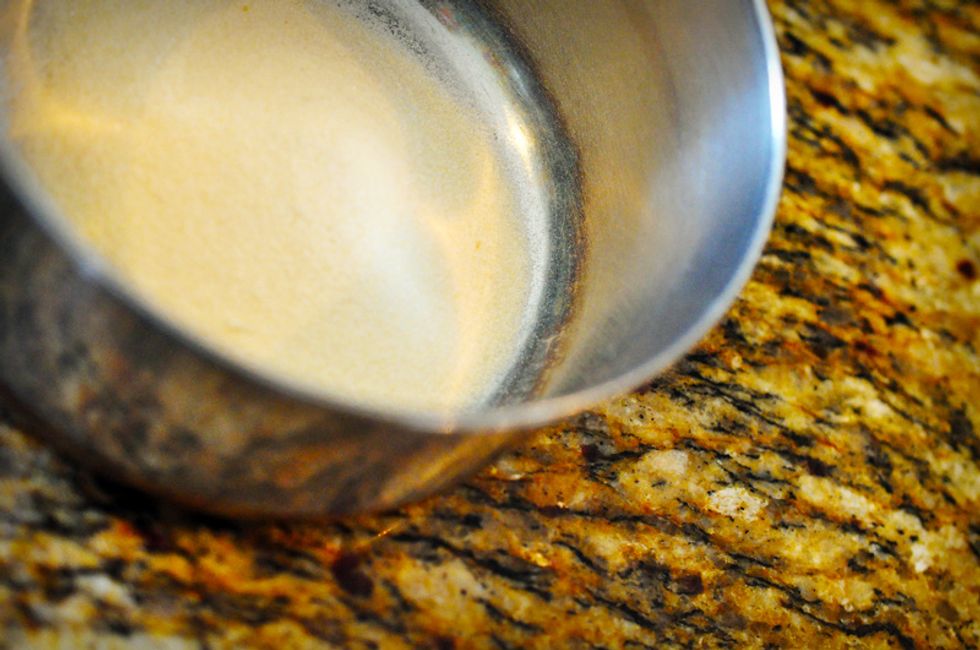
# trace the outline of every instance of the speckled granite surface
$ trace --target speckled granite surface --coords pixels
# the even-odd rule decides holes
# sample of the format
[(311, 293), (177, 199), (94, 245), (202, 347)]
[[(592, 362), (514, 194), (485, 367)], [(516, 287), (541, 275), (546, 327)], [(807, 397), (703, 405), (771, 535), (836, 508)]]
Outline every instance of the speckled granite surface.
[(82, 474), (12, 427), (0, 423), (0, 645), (11, 647), (434, 647), (559, 647), (762, 646), (977, 647), (980, 643), (980, 21), (980, 4), (934, 0), (772, 1), (787, 74), (791, 133), (786, 187), (772, 239), (753, 279), (723, 323), (675, 369), (642, 389), (540, 435), (462, 488), (398, 513), (328, 525), (233, 525), (180, 514)]

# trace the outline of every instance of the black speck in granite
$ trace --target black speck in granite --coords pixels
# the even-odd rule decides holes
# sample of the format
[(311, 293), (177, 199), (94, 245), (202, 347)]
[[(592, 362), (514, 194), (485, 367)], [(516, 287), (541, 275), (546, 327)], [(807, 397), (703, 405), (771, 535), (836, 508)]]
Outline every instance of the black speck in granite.
[(956, 264), (956, 270), (965, 280), (973, 281), (977, 279), (978, 273), (976, 265), (970, 260), (963, 259), (958, 261)]
[(374, 590), (373, 580), (362, 570), (363, 558), (359, 553), (343, 552), (333, 562), (331, 566), (331, 572), (338, 585), (350, 595), (365, 598), (370, 597)]

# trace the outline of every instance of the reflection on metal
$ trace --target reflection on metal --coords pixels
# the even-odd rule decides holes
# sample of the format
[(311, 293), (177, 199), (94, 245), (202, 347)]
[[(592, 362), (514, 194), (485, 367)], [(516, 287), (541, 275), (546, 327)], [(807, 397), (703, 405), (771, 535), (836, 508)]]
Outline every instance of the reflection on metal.
[[(784, 104), (776, 45), (761, 0), (669, 0), (586, 2), (562, 0), (420, 1), (454, 38), (464, 39), (499, 70), (499, 88), (512, 112), (511, 138), (548, 188), (544, 227), (549, 241), (534, 331), (491, 406), (453, 418), (369, 411), (291, 391), (238, 369), (146, 313), (50, 218), (51, 206), (28, 180), (6, 146), (0, 146), (4, 183), (0, 243), (0, 379), (49, 426), (47, 436), (79, 457), (122, 479), (202, 508), (226, 513), (325, 516), (385, 508), (427, 495), (469, 474), (532, 427), (576, 411), (641, 383), (679, 356), (719, 318), (747, 278), (765, 240), (778, 193), (784, 155)], [(19, 16), (29, 16), (30, 2), (0, 2), (0, 51), (9, 52)]]

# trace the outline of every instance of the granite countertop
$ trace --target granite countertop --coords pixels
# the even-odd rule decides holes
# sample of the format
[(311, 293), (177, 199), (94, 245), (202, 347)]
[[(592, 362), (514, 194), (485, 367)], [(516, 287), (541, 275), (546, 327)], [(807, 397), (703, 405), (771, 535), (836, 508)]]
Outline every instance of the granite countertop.
[(472, 481), (441, 497), (389, 514), (326, 524), (233, 524), (181, 513), (81, 472), (0, 418), (0, 647), (155, 644), (159, 647), (557, 647), (764, 646), (980, 647), (980, 28), (980, 3), (936, 0), (775, 0), (771, 2), (787, 76), (790, 131), (786, 184), (772, 238), (749, 285), (719, 327), (669, 372), (635, 392), (539, 434)]

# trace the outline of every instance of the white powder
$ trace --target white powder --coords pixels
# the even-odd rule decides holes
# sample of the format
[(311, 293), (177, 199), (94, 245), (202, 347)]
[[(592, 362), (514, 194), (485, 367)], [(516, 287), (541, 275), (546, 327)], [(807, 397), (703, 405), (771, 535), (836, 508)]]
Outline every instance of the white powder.
[(368, 404), (417, 410), (451, 410), (478, 403), (508, 369), (524, 334), (534, 265), (511, 169), (478, 111), (459, 100), (399, 44), (328, 3), (290, 0), (46, 0), (20, 15), (21, 27), (6, 65), (9, 136), (67, 218), (148, 302), (190, 332), (239, 361), (306, 388)]

